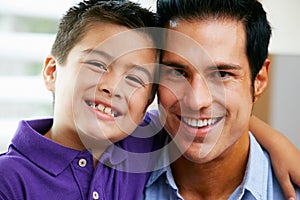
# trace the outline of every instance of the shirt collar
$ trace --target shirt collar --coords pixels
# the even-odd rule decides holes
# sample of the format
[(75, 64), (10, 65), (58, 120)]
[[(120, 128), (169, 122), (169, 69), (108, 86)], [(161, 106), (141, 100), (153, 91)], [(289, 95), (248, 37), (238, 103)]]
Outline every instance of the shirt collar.
[[(267, 193), (267, 179), (268, 169), (270, 165), (269, 161), (268, 156), (263, 150), (252, 134), (253, 133), (249, 133), (250, 141), (250, 148), (248, 161), (243, 181), (240, 185), (239, 188), (235, 191), (239, 190), (243, 194), (247, 191), (251, 193), (255, 199), (263, 199), (267, 196), (266, 191)], [(237, 199), (236, 197), (232, 199)], [(234, 196), (235, 192), (234, 194), (231, 196)]]
[(12, 140), (12, 145), (22, 154), (34, 163), (46, 171), (54, 175), (57, 175), (63, 171), (69, 164), (81, 151), (74, 150), (55, 143), (43, 136), (51, 127), (53, 123), (53, 119), (49, 119), (29, 120), (24, 120), (19, 122), (19, 125), (14, 136)]
[[(168, 137), (166, 137), (165, 142), (165, 144), (161, 151), (161, 153), (156, 164), (154, 169), (156, 169), (156, 170), (152, 172), (150, 177), (147, 182), (146, 187), (148, 187), (155, 183), (154, 182), (162, 176), (165, 175), (167, 176), (167, 180), (170, 184), (171, 185), (175, 187), (174, 189), (176, 189), (177, 188), (173, 177), (172, 174), (170, 166), (170, 160), (168, 151), (167, 147), (166, 143), (167, 144), (170, 138)], [(173, 183), (175, 184), (172, 184)]]
[[(72, 149), (61, 145), (54, 142), (43, 136), (51, 127), (53, 123), (52, 117), (47, 119), (27, 120), (23, 120), (19, 122), (19, 125), (14, 136), (12, 140), (12, 144), (17, 150), (31, 161), (44, 170), (56, 176), (66, 169), (71, 162), (78, 156), (88, 157), (92, 156), (88, 150), (82, 151)], [(121, 145), (117, 144), (116, 145), (112, 145), (107, 148), (99, 160), (103, 163), (111, 165), (117, 165), (126, 160), (127, 156), (126, 152), (123, 150), (119, 151)]]
[[(262, 149), (252, 134), (253, 133), (249, 133), (250, 141), (250, 148), (248, 161), (244, 178), (241, 184), (231, 196), (230, 199), (239, 199), (243, 197), (238, 197), (238, 195), (244, 195), (246, 191), (250, 193), (256, 199), (263, 199), (268, 195), (266, 194), (267, 188), (267, 176), (269, 164), (266, 153)], [(164, 167), (153, 172), (152, 173), (145, 187), (150, 187), (158, 179), (162, 176), (166, 176), (166, 180), (173, 189), (178, 192), (178, 188), (173, 178), (171, 170), (170, 165)], [(164, 151), (160, 159), (164, 162), (168, 162), (169, 158), (167, 151)]]
[(156, 170), (152, 172), (147, 182), (145, 187), (147, 188), (154, 184), (161, 177), (165, 179), (165, 183), (171, 187), (176, 194), (178, 200), (183, 200), (182, 196), (179, 194), (179, 190), (175, 182), (170, 165), (170, 159), (167, 146), (169, 145), (166, 145), (170, 139), (169, 135), (168, 137), (166, 137), (165, 145), (161, 152), (161, 154), (158, 160), (157, 164), (155, 168)]

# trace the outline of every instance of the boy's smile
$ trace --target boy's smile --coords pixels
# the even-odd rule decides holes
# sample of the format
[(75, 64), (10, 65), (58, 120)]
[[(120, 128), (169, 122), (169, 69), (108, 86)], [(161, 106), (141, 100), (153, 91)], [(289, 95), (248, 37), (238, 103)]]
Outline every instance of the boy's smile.
[(102, 103), (98, 103), (88, 100), (86, 102), (88, 106), (89, 106), (96, 111), (99, 112), (99, 111), (104, 114), (108, 115), (113, 118), (115, 118), (121, 115), (122, 114), (115, 109), (110, 106)]
[(74, 148), (73, 144), (83, 143), (80, 149), (100, 147), (104, 148), (109, 145), (126, 137), (133, 132), (136, 127), (143, 119), (146, 110), (151, 101), (149, 99), (155, 74), (156, 51), (153, 47), (152, 41), (146, 34), (126, 28), (122, 26), (99, 22), (93, 25), (85, 35), (71, 50), (65, 63), (60, 67), (56, 62), (56, 68), (52, 73), (55, 78), (55, 82), (52, 88), (55, 93), (55, 101), (54, 122), (53, 129), (58, 134), (63, 133), (65, 137), (69, 138), (68, 143), (63, 145)]

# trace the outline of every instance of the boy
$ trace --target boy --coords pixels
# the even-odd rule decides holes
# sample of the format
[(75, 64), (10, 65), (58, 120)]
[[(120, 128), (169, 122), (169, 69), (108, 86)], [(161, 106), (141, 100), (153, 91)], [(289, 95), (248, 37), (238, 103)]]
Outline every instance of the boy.
[[(96, 1), (92, 0), (82, 2), (69, 10), (62, 20), (52, 50), (51, 55), (46, 58), (43, 75), (47, 89), (54, 93), (54, 118), (28, 121), (21, 122), (8, 152), (1, 157), (1, 170), (0, 199), (118, 199), (126, 196), (127, 199), (139, 199), (148, 174), (144, 173), (137, 174), (118, 171), (107, 166), (122, 163), (126, 155), (114, 155), (115, 147), (107, 148), (111, 144), (128, 136), (144, 118), (147, 107), (153, 100), (155, 90), (151, 88), (155, 77), (157, 51), (155, 47), (155, 37), (144, 27), (155, 27), (155, 22), (153, 13), (141, 8), (137, 4), (125, 1)], [(133, 147), (133, 151), (140, 152), (137, 145), (132, 145), (135, 140), (128, 139), (126, 144)], [(152, 143), (142, 146), (142, 151), (151, 151)], [(118, 184), (121, 180), (124, 184), (121, 189)], [(103, 159), (97, 164), (101, 154)]]

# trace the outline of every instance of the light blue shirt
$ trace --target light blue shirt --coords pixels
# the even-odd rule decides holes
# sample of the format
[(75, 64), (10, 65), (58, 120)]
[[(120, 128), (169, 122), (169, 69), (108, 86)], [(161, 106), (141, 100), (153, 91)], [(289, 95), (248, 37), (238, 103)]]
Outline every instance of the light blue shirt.
[[(244, 178), (242, 182), (236, 189), (229, 198), (229, 200), (285, 200), (283, 192), (274, 174), (273, 173), (268, 153), (264, 150), (261, 147), (250, 132), (250, 150), (248, 162)], [(165, 167), (160, 169), (153, 172), (150, 177), (146, 185), (144, 192), (143, 200), (184, 200), (180, 194), (177, 186), (172, 175), (170, 166)], [(161, 158), (164, 160), (168, 160), (168, 153), (164, 152), (163, 156)], [(296, 192), (298, 199), (300, 196), (300, 191), (298, 187), (296, 187)]]

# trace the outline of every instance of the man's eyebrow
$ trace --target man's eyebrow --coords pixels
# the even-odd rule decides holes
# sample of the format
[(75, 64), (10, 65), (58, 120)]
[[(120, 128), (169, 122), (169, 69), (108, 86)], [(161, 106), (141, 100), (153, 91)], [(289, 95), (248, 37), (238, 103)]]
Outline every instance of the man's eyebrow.
[(113, 56), (106, 52), (101, 50), (93, 49), (87, 49), (83, 51), (81, 51), (85, 54), (95, 54), (103, 57), (109, 60), (112, 60), (113, 58)]
[[(238, 65), (234, 64), (215, 64), (217, 65), (213, 65), (206, 68), (209, 70), (238, 70), (242, 69), (242, 67)], [(178, 68), (185, 69), (189, 68), (189, 67), (183, 64), (181, 64), (174, 62), (161, 62), (161, 64), (166, 66)]]
[(184, 69), (188, 68), (188, 66), (174, 62), (161, 62), (160, 64), (163, 66), (173, 67), (176, 68), (180, 68)]
[(208, 67), (208, 69), (213, 70), (238, 70), (242, 69), (242, 67), (238, 65), (232, 64), (219, 64), (212, 66)]

